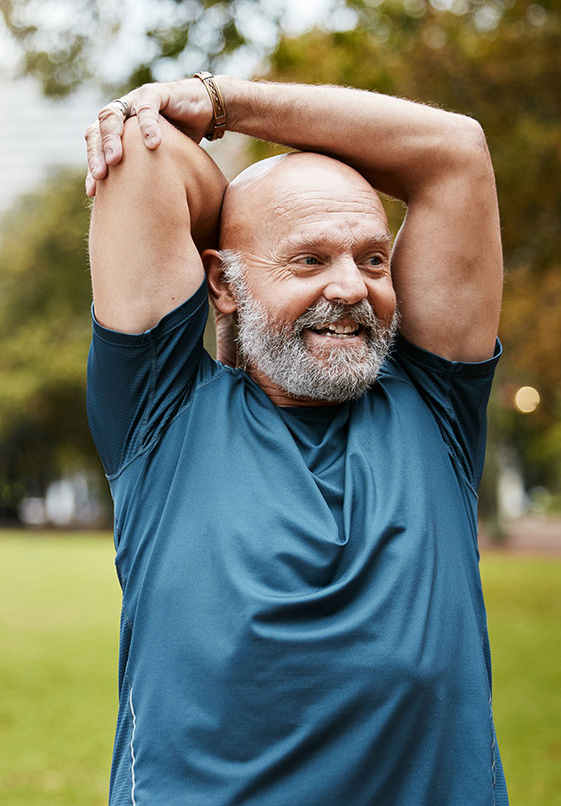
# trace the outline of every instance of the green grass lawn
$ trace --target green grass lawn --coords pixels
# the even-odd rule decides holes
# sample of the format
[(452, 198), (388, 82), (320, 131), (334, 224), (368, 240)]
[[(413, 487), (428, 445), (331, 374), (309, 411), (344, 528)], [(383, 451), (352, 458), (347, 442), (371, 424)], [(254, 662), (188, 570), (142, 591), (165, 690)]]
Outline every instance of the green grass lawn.
[(530, 558), (526, 556), (488, 553), (482, 556), (481, 568), (487, 607), (493, 662), (494, 708), (496, 727), (509, 789), (511, 806), (561, 806), (561, 557)]
[(117, 660), (120, 591), (113, 565), (113, 544), (107, 536), (58, 537), (32, 532), (15, 537), (0, 533), (0, 804), (8, 806), (100, 806), (107, 803), (108, 783), (117, 700)]
[[(116, 688), (119, 591), (113, 567), (113, 546), (109, 536), (57, 536), (38, 533), (0, 533), (0, 804), (7, 806), (101, 806), (106, 803), (117, 695)], [(481, 559), (494, 661), (495, 718), (513, 806), (556, 806), (561, 803), (561, 721), (559, 625), (561, 621), (561, 558), (541, 559), (490, 553)]]

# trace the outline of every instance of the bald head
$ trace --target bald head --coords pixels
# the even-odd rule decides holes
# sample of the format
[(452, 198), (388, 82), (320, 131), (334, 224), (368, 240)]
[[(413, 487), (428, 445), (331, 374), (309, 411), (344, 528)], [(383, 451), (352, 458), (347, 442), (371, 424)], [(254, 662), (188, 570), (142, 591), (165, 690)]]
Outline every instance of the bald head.
[(335, 159), (320, 154), (296, 152), (272, 157), (253, 164), (238, 175), (229, 186), (225, 194), (221, 218), (220, 245), (222, 249), (243, 250), (248, 247), (254, 249), (265, 234), (270, 234), (274, 222), (279, 216), (283, 218), (298, 217), (299, 209), (306, 208), (306, 198), (322, 199), (328, 207), (330, 201), (354, 200), (360, 199), (362, 205), (368, 207), (387, 228), (387, 220), (383, 206), (377, 194), (368, 182), (353, 168)]

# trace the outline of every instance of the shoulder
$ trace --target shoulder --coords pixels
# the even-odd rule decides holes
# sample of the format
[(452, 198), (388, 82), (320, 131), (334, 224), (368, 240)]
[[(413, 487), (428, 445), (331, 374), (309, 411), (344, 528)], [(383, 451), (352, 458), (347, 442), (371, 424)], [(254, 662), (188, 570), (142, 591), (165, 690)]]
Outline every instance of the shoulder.
[(399, 333), (394, 348), (382, 369), (381, 375), (414, 377), (420, 374), (428, 376), (432, 375), (450, 378), (456, 377), (471, 378), (488, 378), (492, 379), (498, 362), (502, 354), (502, 346), (497, 338), (493, 353), (490, 357), (480, 361), (471, 362), (452, 360), (418, 346)]

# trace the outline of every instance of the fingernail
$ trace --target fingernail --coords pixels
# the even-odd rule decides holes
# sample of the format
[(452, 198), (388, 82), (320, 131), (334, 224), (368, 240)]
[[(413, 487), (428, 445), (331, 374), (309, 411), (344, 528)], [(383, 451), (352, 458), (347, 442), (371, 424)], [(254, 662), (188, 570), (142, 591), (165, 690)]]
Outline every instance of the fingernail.
[(144, 132), (144, 137), (145, 143), (149, 148), (153, 148), (159, 145), (160, 139), (158, 130), (151, 129)]

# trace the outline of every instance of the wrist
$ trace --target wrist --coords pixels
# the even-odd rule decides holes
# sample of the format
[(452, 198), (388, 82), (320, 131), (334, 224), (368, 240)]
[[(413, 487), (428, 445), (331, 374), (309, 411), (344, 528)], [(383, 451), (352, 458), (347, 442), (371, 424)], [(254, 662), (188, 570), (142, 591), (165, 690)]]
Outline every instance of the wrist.
[(223, 98), (227, 114), (226, 130), (237, 132), (241, 131), (243, 116), (244, 103), (247, 93), (247, 88), (257, 83), (226, 75), (216, 75), (215, 79)]
[(214, 75), (207, 71), (196, 72), (193, 77), (201, 82), (205, 89), (212, 108), (212, 115), (210, 125), (205, 131), (204, 137), (210, 141), (221, 139), (227, 129), (228, 118), (226, 106), (219, 86)]

